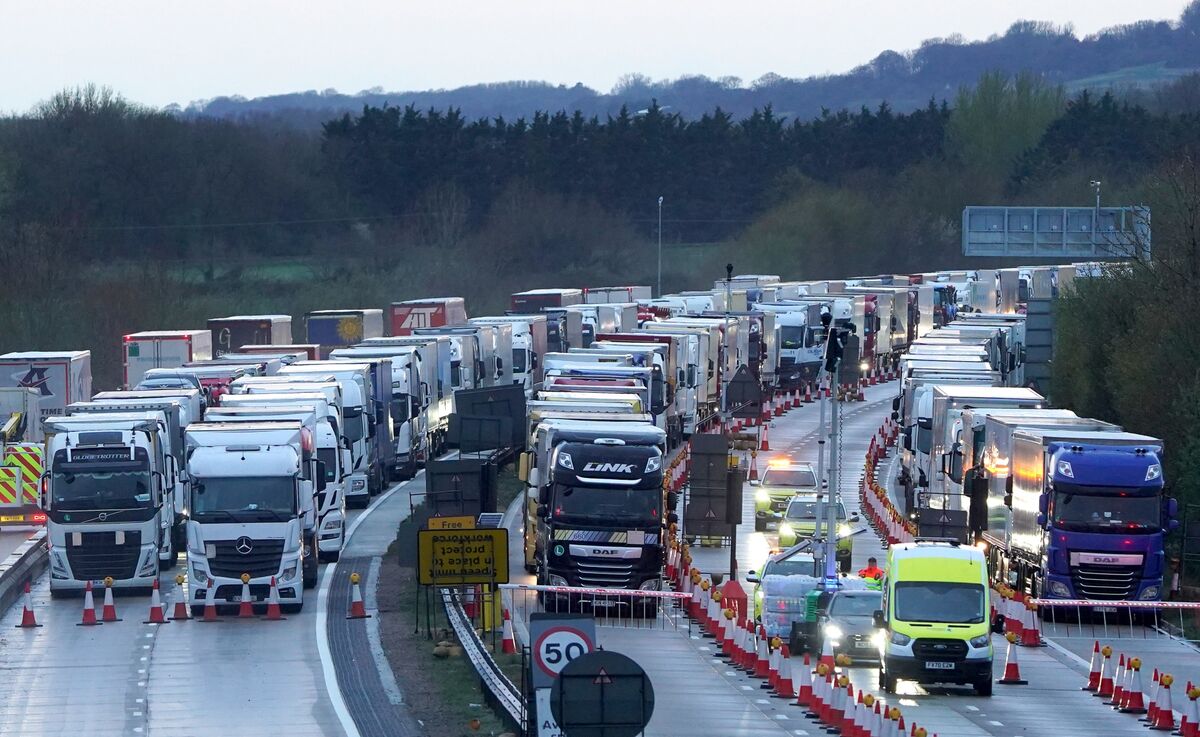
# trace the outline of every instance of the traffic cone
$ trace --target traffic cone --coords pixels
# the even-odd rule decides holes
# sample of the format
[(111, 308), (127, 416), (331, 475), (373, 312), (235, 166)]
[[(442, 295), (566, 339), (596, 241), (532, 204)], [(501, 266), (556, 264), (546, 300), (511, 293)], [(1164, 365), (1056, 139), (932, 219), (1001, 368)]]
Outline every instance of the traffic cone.
[(1157, 700), (1160, 688), (1159, 679), (1160, 681), (1160, 675), (1156, 667), (1153, 672), (1149, 702), (1147, 708), (1147, 714), (1140, 721), (1150, 724), (1154, 722), (1157, 712)]
[(780, 673), (782, 653), (781, 652), (781, 640), (777, 637), (769, 639), (768, 644), (769, 655), (768, 658), (768, 672), (767, 683), (760, 684), (760, 688), (768, 688), (773, 691), (777, 689)]
[(1092, 695), (1103, 698), (1111, 697), (1114, 690), (1110, 665), (1112, 650), (1110, 646), (1106, 645), (1100, 650), (1103, 657), (1101, 668), (1101, 678), (1099, 690)]
[(1147, 711), (1144, 701), (1142, 682), (1140, 672), (1141, 660), (1135, 657), (1130, 659), (1128, 666), (1130, 677), (1129, 686), (1126, 690), (1124, 702), (1120, 709), (1122, 713), (1143, 714)]
[(282, 614), (279, 598), (279, 592), (277, 586), (276, 578), (272, 576), (271, 581), (265, 618), (266, 620), (277, 621), (286, 619)]
[(1015, 634), (1010, 633), (1006, 635), (1006, 640), (1008, 641), (1006, 663), (1004, 674), (1002, 678), (996, 681), (997, 683), (1007, 685), (1026, 685), (1027, 681), (1023, 680), (1020, 675), (1018, 657), (1016, 644), (1017, 640)]
[(1125, 668), (1125, 658), (1123, 653), (1119, 654), (1118, 664), (1114, 676), (1114, 691), (1111, 699), (1105, 703), (1111, 706), (1119, 707), (1124, 692)]
[(1200, 696), (1200, 688), (1189, 688), (1186, 694), (1189, 699), (1187, 709), (1187, 719), (1188, 727), (1184, 732), (1184, 737), (1197, 737), (1200, 733), (1200, 708), (1197, 701)]
[(367, 614), (361, 593), (360, 586), (361, 576), (355, 572), (350, 574), (350, 580), (352, 588), (351, 593), (351, 601), (350, 610), (347, 619), (361, 619), (370, 618), (372, 615)]
[(113, 598), (111, 577), (105, 578), (105, 594), (103, 604), (101, 620), (107, 623), (112, 622), (123, 621), (117, 615)]
[(765, 632), (765, 627), (760, 627), (759, 635), (757, 639), (756, 658), (753, 674), (754, 678), (769, 678), (770, 670), (768, 644)]
[(1120, 698), (1115, 700), (1115, 703), (1111, 704), (1114, 709), (1119, 711), (1127, 705), (1130, 699), (1133, 679), (1133, 670), (1131, 665), (1134, 658), (1131, 656), (1126, 660), (1124, 669), (1122, 675), (1121, 683), (1116, 685), (1115, 690), (1119, 689), (1121, 693)]
[(247, 574), (242, 574), (242, 587), (237, 618), (254, 618), (253, 612), (252, 597), (249, 585), (250, 576)]
[(770, 451), (770, 448), (768, 436), (768, 431), (769, 427), (764, 424), (761, 438), (760, 451)]
[(825, 712), (825, 692), (826, 678), (830, 671), (826, 665), (818, 664), (812, 679), (812, 688), (811, 697), (807, 705), (809, 709), (807, 715), (814, 718), (820, 719)]
[(184, 587), (185, 580), (184, 575), (180, 574), (176, 576), (176, 598), (174, 608), (174, 613), (171, 620), (186, 620), (190, 618), (188, 608), (186, 591)]
[(753, 452), (751, 456), (748, 480), (753, 481), (759, 480), (759, 476), (757, 466), (757, 453)]
[(864, 692), (861, 688), (857, 694), (857, 699), (855, 704), (851, 730), (852, 737), (868, 737), (866, 720), (867, 718), (867, 709), (864, 698)]
[(885, 717), (881, 710), (882, 702), (875, 699), (873, 714), (870, 719), (871, 724), (870, 733), (873, 737), (885, 737)]
[(22, 618), (21, 623), (15, 626), (17, 628), (37, 628), (43, 626), (37, 623), (33, 607), (30, 581), (24, 582), (24, 598)]
[(813, 403), (812, 383), (810, 382), (806, 384), (805, 389), (803, 400), (804, 403)]
[(1150, 729), (1158, 731), (1173, 731), (1175, 727), (1170, 688), (1173, 682), (1173, 676), (1164, 673), (1160, 678), (1160, 692), (1156, 701), (1157, 706), (1154, 721), (1150, 724)]
[(96, 617), (92, 583), (88, 581), (85, 586), (84, 605), (81, 622), (76, 626), (93, 626), (103, 624)]
[(842, 735), (851, 735), (853, 731), (853, 719), (856, 707), (855, 694), (853, 686), (845, 676), (847, 682), (843, 688), (844, 694), (842, 704), (841, 719), (837, 725)]
[(835, 667), (835, 663), (831, 640), (829, 638), (825, 638), (822, 645), (822, 650), (818, 664), (821, 665), (825, 665), (832, 671)]
[(1082, 690), (1095, 692), (1099, 690), (1101, 675), (1101, 659), (1099, 641), (1095, 640), (1089, 670), (1088, 682), (1080, 689)]
[(773, 413), (775, 417), (779, 417), (783, 415), (784, 411), (784, 407), (781, 396), (776, 395), (776, 396), (773, 400), (774, 407), (774, 411)]
[(217, 611), (215, 601), (215, 590), (213, 580), (210, 578), (207, 583), (205, 597), (205, 602), (202, 619), (200, 621), (207, 623), (218, 622)]
[(791, 409), (798, 409), (801, 405), (801, 390), (797, 387), (792, 394), (791, 405)]
[(506, 607), (503, 611), (502, 637), (501, 650), (502, 654), (515, 654), (517, 650), (515, 641), (515, 637), (513, 627), (509, 611)]
[(797, 673), (793, 673), (797, 688), (797, 700), (793, 705), (803, 707), (808, 707), (812, 705), (813, 695), (812, 673), (809, 653), (805, 653)]
[(143, 624), (164, 624), (168, 623), (165, 617), (165, 609), (160, 597), (160, 584), (157, 578), (152, 582), (152, 587), (149, 617)]
[(1021, 646), (1032, 647), (1040, 647), (1044, 645), (1041, 635), (1040, 628), (1040, 619), (1037, 610), (1037, 605), (1030, 601), (1026, 601), (1024, 605), (1023, 622), (1023, 629), (1021, 641)]
[(793, 682), (793, 665), (788, 645), (783, 644), (780, 649), (780, 655), (779, 674), (776, 683), (776, 696), (790, 700), (795, 693)]

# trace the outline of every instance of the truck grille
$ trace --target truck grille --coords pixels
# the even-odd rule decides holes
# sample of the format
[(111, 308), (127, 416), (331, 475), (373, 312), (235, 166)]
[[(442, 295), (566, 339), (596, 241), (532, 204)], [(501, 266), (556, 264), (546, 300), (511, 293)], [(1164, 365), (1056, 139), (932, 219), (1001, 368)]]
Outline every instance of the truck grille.
[(633, 580), (636, 566), (639, 561), (611, 560), (596, 558), (583, 558), (577, 557), (572, 559), (578, 572), (579, 583), (584, 586), (602, 588), (635, 588), (637, 583)]
[(1072, 569), (1072, 580), (1077, 594), (1080, 598), (1099, 600), (1125, 600), (1131, 598), (1136, 591), (1141, 571), (1140, 566), (1124, 566), (1081, 564)]
[(955, 659), (961, 659), (965, 657), (968, 649), (966, 641), (960, 640), (925, 638), (919, 638), (914, 641), (912, 648), (915, 657), (940, 660)]
[(74, 534), (68, 533), (66, 550), (68, 562), (75, 578), (79, 580), (98, 580), (110, 576), (117, 580), (134, 578), (141, 551), (141, 537), (138, 531), (124, 531), (124, 544), (117, 545), (117, 534), (113, 531), (106, 532), (81, 532), (81, 544), (76, 546), (71, 544)]
[(255, 578), (278, 575), (280, 566), (284, 542), (280, 540), (251, 540), (252, 550), (247, 554), (243, 554), (237, 550), (237, 540), (214, 541), (215, 553), (208, 561), (210, 570), (214, 576), (237, 578), (246, 573)]

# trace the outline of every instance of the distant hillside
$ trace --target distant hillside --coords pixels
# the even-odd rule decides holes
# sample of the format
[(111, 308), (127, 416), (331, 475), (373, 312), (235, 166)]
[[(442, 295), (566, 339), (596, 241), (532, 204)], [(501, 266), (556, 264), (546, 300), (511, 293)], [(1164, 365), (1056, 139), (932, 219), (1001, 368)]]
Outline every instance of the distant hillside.
[(299, 127), (313, 126), (341, 112), (359, 112), (364, 105), (413, 105), (421, 109), (459, 107), (467, 118), (494, 117), (530, 117), (534, 111), (578, 110), (587, 115), (615, 114), (623, 105), (634, 111), (649, 107), (652, 100), (689, 118), (719, 107), (740, 118), (770, 103), (778, 114), (810, 118), (824, 109), (875, 107), (885, 99), (894, 110), (907, 111), (923, 106), (931, 99), (951, 99), (959, 86), (973, 84), (984, 70), (1031, 71), (1071, 89), (1148, 87), (1200, 68), (1200, 4), (1198, 0), (1185, 9), (1176, 23), (1143, 21), (1080, 38), (1069, 28), (1032, 20), (1015, 23), (1003, 34), (970, 44), (959, 37), (929, 39), (913, 52), (884, 51), (871, 61), (844, 74), (796, 79), (767, 74), (747, 85), (737, 78), (684, 77), (673, 81), (654, 81), (640, 75), (626, 75), (608, 94), (577, 84), (572, 86), (526, 81), (472, 85), (451, 90), (385, 92), (381, 87), (355, 94), (309, 91), (247, 99), (235, 95), (199, 102), (178, 111), (185, 115), (225, 117), (275, 116)]

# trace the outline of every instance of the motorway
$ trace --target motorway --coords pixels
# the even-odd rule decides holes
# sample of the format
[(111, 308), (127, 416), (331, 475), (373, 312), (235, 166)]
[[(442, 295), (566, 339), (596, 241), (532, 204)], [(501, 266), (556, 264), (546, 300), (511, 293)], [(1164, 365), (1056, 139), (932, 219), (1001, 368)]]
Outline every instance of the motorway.
[(22, 543), (26, 540), (40, 528), (38, 527), (13, 527), (0, 529), (0, 561), (4, 560), (11, 553)]
[[(629, 655), (644, 667), (655, 685), (656, 707), (645, 737), (713, 737), (824, 734), (823, 727), (783, 700), (768, 697), (757, 681), (729, 668), (724, 661), (713, 657), (714, 648), (684, 617), (669, 616), (657, 625), (636, 627), (599, 626), (599, 645)], [(921, 686), (903, 681), (897, 694), (884, 700), (901, 709), (909, 726), (914, 722), (943, 737), (1005, 736), (1126, 737), (1145, 729), (1133, 716), (1116, 713), (1079, 687), (1086, 681), (1087, 663), (1077, 656), (1089, 656), (1094, 640), (1076, 630), (1071, 637), (1052, 638), (1049, 648), (1020, 648), (1021, 672), (1029, 686), (997, 686), (995, 696), (982, 699), (966, 688)], [(839, 488), (849, 515), (859, 510), (858, 489), (868, 442), (890, 412), (896, 383), (866, 388), (866, 401), (843, 405), (842, 474)], [(770, 450), (759, 454), (760, 469), (774, 456), (816, 463), (818, 406), (814, 404), (796, 409), (770, 423)], [(1200, 676), (1200, 655), (1186, 644), (1140, 632), (1124, 639), (1109, 638), (1116, 649), (1141, 655), (1150, 664), (1144, 671), (1147, 682), (1156, 657), (1182, 682)], [(742, 525), (738, 529), (738, 572), (746, 591), (752, 588), (743, 579), (749, 570), (759, 568), (776, 540), (774, 534), (753, 532), (753, 488), (746, 487)], [(692, 548), (694, 565), (706, 573), (728, 573), (729, 548)], [(871, 555), (884, 562), (886, 552), (870, 527), (855, 536), (853, 569), (861, 568)], [(846, 671), (855, 687), (883, 697), (876, 667), (849, 667)], [(506, 517), (513, 545), (511, 569), (522, 572), (519, 545), (521, 524), (517, 500)], [(518, 639), (522, 639), (531, 603), (518, 597), (512, 604)], [(1003, 673), (1006, 641), (995, 635), (995, 677)], [(894, 448), (882, 466), (888, 480), (895, 478)], [(1176, 709), (1186, 700), (1177, 688)], [(532, 577), (514, 577), (514, 582), (532, 582)]]
[[(306, 592), (304, 609), (282, 621), (240, 620), (224, 615), (217, 624), (193, 621), (148, 625), (149, 596), (120, 596), (115, 601), (121, 621), (94, 627), (80, 627), (82, 599), (50, 599), (46, 573), (33, 581), (33, 601), (41, 629), (14, 629), (23, 611), (19, 602), (0, 618), (0, 673), (8, 685), (0, 705), (0, 735), (184, 736), (272, 735), (346, 737), (421, 734), (420, 727), (407, 711), (378, 645), (378, 619), (347, 621), (350, 571), (364, 574), (364, 596), (371, 610), (379, 558), (394, 538), (397, 524), (409, 514), (409, 487), (424, 489), (423, 474), (377, 497), (369, 509), (349, 511), (350, 539), (340, 563), (323, 567), (318, 587)], [(186, 570), (184, 565), (162, 576), (162, 594), (171, 615), (177, 592), (173, 575)], [(0, 535), (6, 554), (24, 538), (14, 532)]]

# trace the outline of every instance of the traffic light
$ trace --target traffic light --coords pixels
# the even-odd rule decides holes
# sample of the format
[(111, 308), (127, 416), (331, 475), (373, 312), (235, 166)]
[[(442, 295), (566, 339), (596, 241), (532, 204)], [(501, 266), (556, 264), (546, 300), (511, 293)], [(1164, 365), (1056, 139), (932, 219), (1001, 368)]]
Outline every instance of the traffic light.
[(855, 329), (852, 324), (845, 328), (830, 328), (829, 337), (826, 343), (826, 350), (824, 358), (824, 369), (831, 374), (835, 374), (843, 357), (844, 350), (851, 334), (855, 333)]

